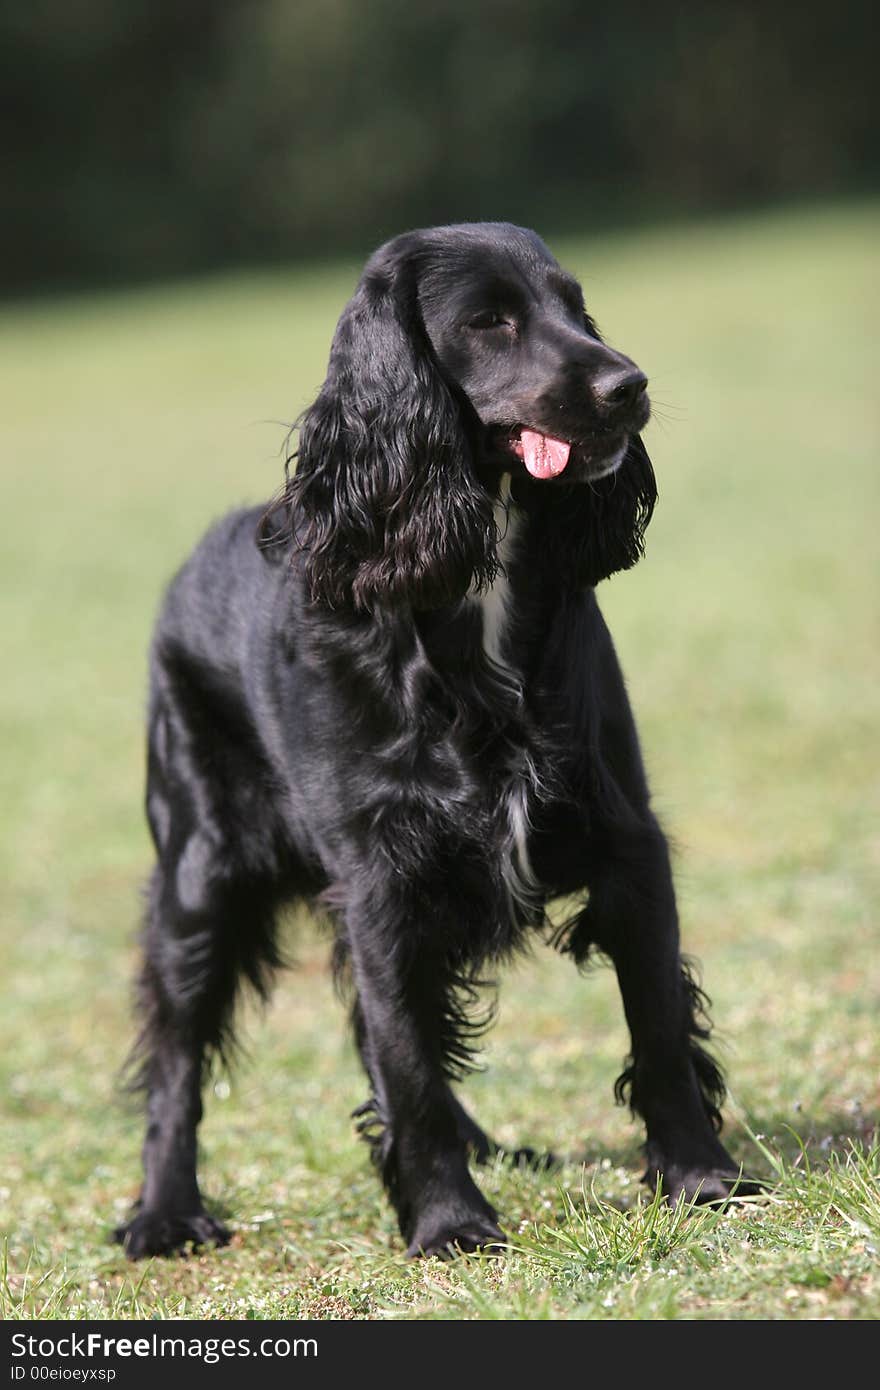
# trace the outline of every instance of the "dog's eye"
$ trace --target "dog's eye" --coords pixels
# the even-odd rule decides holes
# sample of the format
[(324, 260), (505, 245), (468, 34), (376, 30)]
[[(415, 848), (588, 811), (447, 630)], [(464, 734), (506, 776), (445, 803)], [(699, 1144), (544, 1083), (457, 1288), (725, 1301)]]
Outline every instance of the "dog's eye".
[(475, 330), (502, 329), (514, 330), (515, 325), (507, 318), (493, 310), (484, 310), (471, 316), (466, 323), (468, 327)]

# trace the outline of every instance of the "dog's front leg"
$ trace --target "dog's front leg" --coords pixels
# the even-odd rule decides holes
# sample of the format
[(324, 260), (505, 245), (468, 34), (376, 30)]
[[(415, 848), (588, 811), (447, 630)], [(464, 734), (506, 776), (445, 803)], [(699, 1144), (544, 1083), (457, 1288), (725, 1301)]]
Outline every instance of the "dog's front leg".
[(453, 1033), (450, 1008), (452, 982), (449, 968), (433, 936), (425, 931), (425, 918), (438, 919), (437, 904), (412, 891), (379, 909), (375, 900), (349, 908), (346, 928), (358, 998), (356, 1012), (359, 1049), (373, 1088), (373, 1109), (380, 1128), (373, 1141), (375, 1157), (411, 1257), (498, 1248), (505, 1242), (494, 1211), (483, 1198), (469, 1172), (460, 1111), (449, 1087), (446, 1070)]
[(615, 1089), (646, 1122), (648, 1168), (644, 1179), (653, 1187), (659, 1177), (666, 1195), (707, 1202), (724, 1200), (733, 1188), (743, 1192), (755, 1190), (740, 1180), (737, 1167), (717, 1136), (724, 1085), (720, 1069), (702, 1045), (709, 1034), (708, 1021), (701, 1017), (702, 996), (680, 954), (678, 922), (667, 844), (654, 818), (646, 811), (640, 824), (633, 819), (625, 826), (594, 827), (595, 849), (589, 902), (569, 943), (576, 958), (583, 958), (594, 943), (614, 962), (632, 1042), (631, 1058)]

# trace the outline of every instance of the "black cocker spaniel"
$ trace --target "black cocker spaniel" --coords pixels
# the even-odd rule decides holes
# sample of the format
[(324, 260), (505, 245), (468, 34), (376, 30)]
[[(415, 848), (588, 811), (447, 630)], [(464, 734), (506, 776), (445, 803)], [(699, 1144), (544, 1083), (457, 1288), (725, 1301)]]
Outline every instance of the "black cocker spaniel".
[(470, 1064), (481, 1019), (473, 1007), (483, 972), (546, 928), (545, 904), (577, 895), (578, 906), (556, 940), (579, 965), (598, 951), (616, 966), (632, 1051), (615, 1089), (646, 1122), (647, 1181), (676, 1196), (724, 1200), (739, 1170), (717, 1137), (724, 1081), (707, 1051), (703, 997), (682, 962), (667, 844), (652, 812), (632, 712), (593, 586), (637, 561), (656, 497), (653, 470), (639, 435), (650, 414), (644, 373), (602, 341), (577, 285), (533, 232), (501, 223), (446, 226), (400, 235), (374, 253), (335, 331), (326, 383), (300, 422), (296, 468), (273, 508), (231, 514), (210, 531), (170, 586), (152, 647), (147, 808), (158, 861), (150, 883), (140, 983), (136, 1081), (149, 1095), (142, 1196), (118, 1237), (133, 1258), (226, 1239), (225, 1229), (205, 1211), (196, 1176), (196, 1136), (207, 1064), (230, 1047), (235, 996), (244, 982), (266, 995), (280, 957), (275, 935), (278, 909), (296, 899), (316, 902), (334, 923), (336, 967), (351, 981), (353, 1026), (371, 1093), (359, 1116), (411, 1255), (500, 1248), (505, 1236), (468, 1167), (495, 1150), (450, 1088)]

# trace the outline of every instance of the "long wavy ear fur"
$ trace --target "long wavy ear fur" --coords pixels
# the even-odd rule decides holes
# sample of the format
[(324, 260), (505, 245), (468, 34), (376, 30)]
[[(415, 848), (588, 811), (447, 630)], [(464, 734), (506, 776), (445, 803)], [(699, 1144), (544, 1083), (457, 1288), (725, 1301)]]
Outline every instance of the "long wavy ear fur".
[(312, 599), (335, 608), (409, 605), (417, 609), (438, 607), (490, 582), (497, 567), (492, 502), (473, 472), (462, 415), (438, 369), (418, 309), (416, 279), (419, 247), (416, 238), (402, 237), (380, 249), (369, 262), (355, 294), (339, 321), (333, 342), (327, 378), (316, 400), (300, 420), (296, 470), (284, 490), (290, 531), (302, 558)]
[(644, 555), (644, 536), (657, 499), (656, 483), (650, 459), (640, 438), (634, 436), (622, 463), (615, 473), (591, 483), (551, 489), (545, 483), (531, 484), (529, 505), (546, 534), (539, 550), (551, 558), (555, 573), (564, 575), (574, 587), (596, 584), (616, 572), (631, 568)]

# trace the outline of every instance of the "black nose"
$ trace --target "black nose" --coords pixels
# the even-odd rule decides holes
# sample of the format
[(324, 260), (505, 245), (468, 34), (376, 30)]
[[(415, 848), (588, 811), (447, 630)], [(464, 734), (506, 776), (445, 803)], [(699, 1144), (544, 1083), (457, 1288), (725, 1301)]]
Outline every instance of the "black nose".
[(647, 377), (640, 369), (632, 365), (621, 368), (616, 368), (603, 374), (593, 382), (593, 392), (598, 402), (609, 412), (622, 414), (634, 408), (639, 402), (645, 391), (647, 384)]

